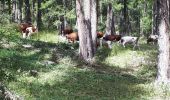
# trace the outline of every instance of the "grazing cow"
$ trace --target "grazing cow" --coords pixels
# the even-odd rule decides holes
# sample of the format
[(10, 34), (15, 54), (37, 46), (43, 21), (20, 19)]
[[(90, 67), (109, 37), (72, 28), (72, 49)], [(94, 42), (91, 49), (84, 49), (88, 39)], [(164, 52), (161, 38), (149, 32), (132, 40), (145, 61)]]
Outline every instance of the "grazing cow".
[(112, 42), (119, 41), (121, 39), (121, 35), (105, 35), (107, 36), (103, 37), (103, 40), (108, 41), (114, 41)]
[(131, 43), (135, 46), (133, 48), (134, 50), (137, 45), (139, 49), (139, 47), (138, 43), (139, 37), (125, 36), (123, 37), (122, 37), (120, 41), (123, 46), (125, 47), (125, 44), (130, 43)]
[(66, 27), (62, 32), (62, 36), (64, 36), (68, 34), (73, 33), (73, 29), (70, 27)]
[(26, 32), (27, 33), (23, 34), (23, 38), (27, 38), (25, 37), (30, 38), (31, 35), (38, 31), (36, 26), (34, 27), (33, 25), (32, 27), (28, 27), (26, 28)]
[(69, 34), (64, 35), (66, 36), (66, 40), (67, 38), (69, 43), (70, 42), (74, 43), (75, 41), (79, 41), (78, 33), (77, 32), (73, 32)]
[(30, 35), (32, 35), (32, 33), (33, 33), (38, 29), (35, 27), (30, 23), (22, 23), (20, 24), (19, 25), (19, 30), (21, 31), (23, 38), (27, 38), (28, 37), (29, 39)]
[(102, 38), (104, 34), (103, 32), (97, 32), (97, 38)]
[(121, 35), (107, 35), (105, 36), (104, 36), (102, 41), (100, 43), (102, 47), (103, 43), (105, 46), (107, 43), (107, 47), (112, 48), (112, 44), (111, 46), (112, 42), (120, 41), (119, 40), (121, 39)]
[(157, 43), (158, 39), (158, 35), (150, 35), (147, 40), (147, 44), (150, 44), (148, 43), (153, 42), (153, 44)]
[[(72, 41), (74, 44), (74, 41), (79, 41), (78, 33), (76, 32), (71, 32), (73, 33), (65, 34), (66, 38), (66, 40), (67, 38), (70, 43)], [(101, 32), (97, 32), (96, 35), (97, 33), (97, 38), (99, 38), (103, 37), (103, 33)]]
[(22, 23), (20, 24), (19, 25), (19, 29), (21, 32), (22, 33), (26, 33), (26, 29), (27, 27), (31, 27), (34, 26), (30, 23)]

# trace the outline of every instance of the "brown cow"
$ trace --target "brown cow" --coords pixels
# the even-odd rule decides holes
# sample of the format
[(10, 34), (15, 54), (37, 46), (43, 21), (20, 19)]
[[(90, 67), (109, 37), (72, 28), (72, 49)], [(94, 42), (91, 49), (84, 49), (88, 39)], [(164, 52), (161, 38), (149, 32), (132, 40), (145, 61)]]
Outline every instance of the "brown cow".
[(73, 33), (73, 29), (71, 27), (67, 26), (62, 32), (63, 37), (64, 36), (68, 34)]
[(107, 35), (102, 38), (106, 41), (114, 41), (112, 42), (119, 41), (121, 39), (121, 35)]
[(154, 45), (155, 44), (156, 44), (158, 40), (158, 35), (150, 35), (147, 40), (147, 44), (151, 43), (152, 41)]
[(78, 33), (77, 32), (73, 32), (69, 34), (64, 35), (66, 36), (66, 40), (67, 38), (69, 43), (70, 42), (74, 43), (75, 41), (79, 41)]
[[(72, 41), (74, 44), (74, 41), (79, 41), (78, 33), (77, 32), (73, 32), (65, 35), (66, 36), (66, 40), (67, 38), (70, 43)], [(97, 38), (99, 38), (103, 37), (104, 34), (101, 32), (100, 32), (95, 33), (97, 34)]]
[(104, 34), (103, 32), (97, 32), (97, 38), (102, 38)]

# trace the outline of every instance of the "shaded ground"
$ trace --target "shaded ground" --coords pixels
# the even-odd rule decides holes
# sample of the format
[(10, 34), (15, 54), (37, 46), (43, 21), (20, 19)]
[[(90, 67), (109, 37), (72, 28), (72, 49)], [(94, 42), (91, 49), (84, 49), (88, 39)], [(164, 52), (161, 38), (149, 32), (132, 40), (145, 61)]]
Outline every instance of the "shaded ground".
[[(25, 40), (21, 39), (18, 33), (9, 31), (5, 29), (0, 29), (0, 37), (1, 41), (0, 46), (0, 67), (1, 65), (0, 74), (0, 79), (10, 90), (19, 95), (23, 97), (27, 100), (33, 100), (37, 99), (41, 100), (72, 99), (85, 99), (89, 100), (93, 99), (100, 100), (140, 100), (147, 99), (152, 95), (152, 88), (146, 89), (151, 86), (149, 85), (154, 79), (156, 71), (155, 65), (156, 53), (156, 46), (151, 45), (141, 44), (141, 50), (137, 50), (133, 51), (131, 47), (123, 48), (122, 46), (115, 44), (112, 49), (99, 48), (96, 56), (97, 62), (93, 65), (87, 65), (83, 63), (79, 58), (78, 60), (77, 52), (78, 44), (69, 44), (64, 41), (56, 40), (59, 39), (55, 33), (49, 33), (41, 34), (37, 37), (33, 38), (29, 40)], [(30, 73), (31, 69), (37, 71), (38, 76), (33, 77)], [(25, 45), (28, 44), (32, 46), (31, 48), (24, 48), (23, 45)], [(53, 62), (51, 65), (49, 61)], [(168, 91), (166, 95), (170, 94)]]

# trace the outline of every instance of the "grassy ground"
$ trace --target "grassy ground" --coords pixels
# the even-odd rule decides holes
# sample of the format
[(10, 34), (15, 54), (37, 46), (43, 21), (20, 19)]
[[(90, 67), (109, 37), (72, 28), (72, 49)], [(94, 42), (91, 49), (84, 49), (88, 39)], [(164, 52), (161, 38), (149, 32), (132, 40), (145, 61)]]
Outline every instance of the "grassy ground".
[[(87, 65), (78, 59), (77, 52), (78, 44), (69, 44), (64, 41), (61, 37), (57, 36), (57, 32), (47, 32), (49, 31), (40, 32), (32, 38), (28, 40), (22, 39), (20, 38), (20, 34), (15, 30), (12, 31), (12, 29), (2, 27), (0, 30), (0, 81), (4, 83), (7, 88), (11, 91), (21, 96), (26, 100), (165, 100), (169, 100), (170, 93), (168, 88), (164, 87), (160, 90), (156, 89), (153, 84), (156, 76), (156, 67), (157, 47), (153, 45), (147, 45), (144, 39), (140, 40), (140, 50), (132, 50), (131, 46), (124, 48), (118, 44), (114, 44), (112, 49), (104, 48), (99, 48), (96, 55), (96, 64), (92, 66)], [(37, 71), (38, 75), (35, 77), (29, 73), (33, 70)], [(28, 44), (32, 46), (31, 48), (25, 48), (22, 46)]]

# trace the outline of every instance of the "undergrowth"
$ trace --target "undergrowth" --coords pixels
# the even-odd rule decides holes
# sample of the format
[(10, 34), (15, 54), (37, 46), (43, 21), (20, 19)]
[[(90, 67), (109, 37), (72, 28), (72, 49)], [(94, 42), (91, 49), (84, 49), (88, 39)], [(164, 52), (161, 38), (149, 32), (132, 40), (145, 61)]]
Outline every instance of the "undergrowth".
[[(124, 48), (118, 43), (114, 43), (111, 49), (103, 47), (98, 48), (95, 58), (96, 58), (96, 63), (92, 66), (84, 64), (78, 57), (78, 44), (70, 44), (65, 41), (64, 38), (58, 36), (56, 31), (52, 32), (46, 31), (40, 32), (29, 39), (22, 39), (20, 34), (17, 30), (13, 30), (7, 27), (1, 27), (0, 30), (0, 81), (5, 84), (6, 87), (13, 92), (21, 96), (27, 100), (62, 100), (69, 99), (101, 100), (151, 100), (168, 98), (170, 94), (169, 90), (165, 88), (163, 91), (156, 91), (153, 84), (156, 76), (156, 69), (157, 45), (147, 45), (144, 38), (140, 42), (140, 50), (133, 50), (131, 45)], [(33, 70), (37, 71), (37, 76), (34, 76), (29, 73)], [(24, 47), (23, 45), (31, 45), (31, 47), (29, 48)], [(14, 25), (13, 29), (17, 28)]]

